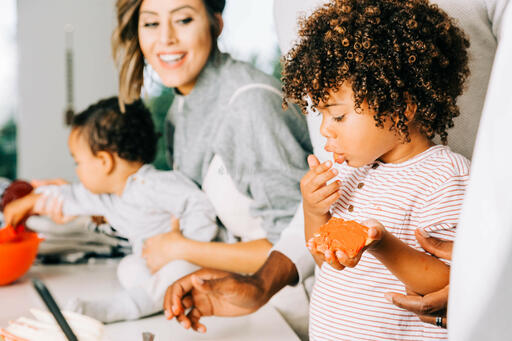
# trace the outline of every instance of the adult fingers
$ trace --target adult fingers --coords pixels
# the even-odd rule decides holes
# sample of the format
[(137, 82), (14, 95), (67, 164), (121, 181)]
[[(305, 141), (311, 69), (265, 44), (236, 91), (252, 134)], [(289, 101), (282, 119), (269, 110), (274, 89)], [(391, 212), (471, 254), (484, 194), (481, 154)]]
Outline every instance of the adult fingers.
[(418, 315), (427, 315), (434, 316), (441, 311), (445, 311), (447, 307), (449, 286), (448, 286), (438, 291), (423, 296), (409, 295), (405, 295), (398, 293), (389, 292), (385, 294), (385, 298), (392, 303), (397, 306), (412, 312)]
[(453, 245), (452, 241), (445, 240), (430, 236), (425, 230), (420, 228), (415, 230), (415, 235), (419, 243), (423, 249), (439, 258), (451, 260)]
[(187, 315), (188, 318), (191, 323), (191, 325), (192, 329), (199, 332), (204, 333), (206, 332), (206, 326), (205, 326), (199, 322), (199, 321), (202, 316), (198, 308), (193, 308)]
[(170, 318), (177, 316), (184, 313), (184, 309), (182, 303), (183, 298), (190, 292), (192, 288), (192, 284), (189, 276), (185, 276), (175, 282), (167, 288), (164, 298), (163, 307), (167, 317)]
[[(442, 315), (436, 316), (422, 315), (418, 315), (421, 321), (435, 325), (442, 328), (447, 328), (447, 317)], [(438, 317), (441, 317), (441, 326), (439, 326), (437, 321)]]

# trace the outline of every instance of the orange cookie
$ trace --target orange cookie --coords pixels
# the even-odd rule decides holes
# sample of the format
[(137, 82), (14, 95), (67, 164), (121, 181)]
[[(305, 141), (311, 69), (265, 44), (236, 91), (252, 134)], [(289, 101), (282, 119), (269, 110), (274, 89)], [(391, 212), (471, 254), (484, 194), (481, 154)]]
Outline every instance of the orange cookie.
[(347, 256), (351, 258), (357, 255), (364, 246), (368, 245), (370, 241), (368, 237), (368, 228), (354, 221), (346, 221), (341, 218), (332, 217), (327, 223), (321, 226), (319, 232), (315, 234), (314, 239), (318, 250), (322, 252), (326, 251), (327, 249), (335, 252), (339, 250), (343, 251)]

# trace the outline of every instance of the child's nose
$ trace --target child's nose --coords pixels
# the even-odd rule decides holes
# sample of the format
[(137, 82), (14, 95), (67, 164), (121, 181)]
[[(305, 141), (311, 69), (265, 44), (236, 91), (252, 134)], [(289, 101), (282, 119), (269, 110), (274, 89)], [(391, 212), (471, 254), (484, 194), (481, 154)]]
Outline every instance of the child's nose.
[(333, 138), (335, 137), (335, 133), (333, 129), (330, 127), (328, 118), (326, 118), (326, 115), (322, 115), (322, 122), (320, 126), (320, 134), (325, 137), (328, 138)]

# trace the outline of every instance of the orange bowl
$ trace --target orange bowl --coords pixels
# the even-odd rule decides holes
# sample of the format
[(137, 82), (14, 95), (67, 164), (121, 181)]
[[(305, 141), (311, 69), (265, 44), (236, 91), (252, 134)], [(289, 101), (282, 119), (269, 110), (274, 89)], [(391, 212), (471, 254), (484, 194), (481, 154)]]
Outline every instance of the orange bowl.
[(24, 231), (17, 237), (15, 241), (4, 243), (0, 243), (0, 285), (5, 285), (13, 282), (25, 274), (33, 263), (37, 254), (39, 243), (43, 240), (38, 237), (37, 233)]

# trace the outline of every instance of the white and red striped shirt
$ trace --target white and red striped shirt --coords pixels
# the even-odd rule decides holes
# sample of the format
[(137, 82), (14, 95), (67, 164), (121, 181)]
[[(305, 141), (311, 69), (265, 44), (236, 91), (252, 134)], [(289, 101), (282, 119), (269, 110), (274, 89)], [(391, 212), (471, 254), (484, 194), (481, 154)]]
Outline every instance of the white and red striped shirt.
[[(370, 218), (375, 218), (383, 224), (387, 230), (412, 247), (422, 250), (414, 235), (415, 228), (423, 228), (433, 236), (453, 240), (455, 235), (455, 229), (469, 176), (469, 161), (462, 156), (451, 151), (448, 147), (436, 145), (411, 159), (399, 164), (388, 164), (377, 161), (373, 164), (358, 168), (352, 168), (345, 164), (336, 166), (339, 171), (338, 179), (342, 181), (341, 196), (331, 209), (332, 215), (348, 220), (362, 222)], [(385, 300), (384, 293), (391, 291), (405, 293), (405, 286), (390, 271), (369, 253), (364, 253), (359, 263), (355, 268), (338, 271), (325, 262), (317, 275), (311, 300), (310, 313), (310, 340), (432, 340), (447, 339), (446, 330), (421, 322), (417, 316), (412, 313), (397, 307)]]

